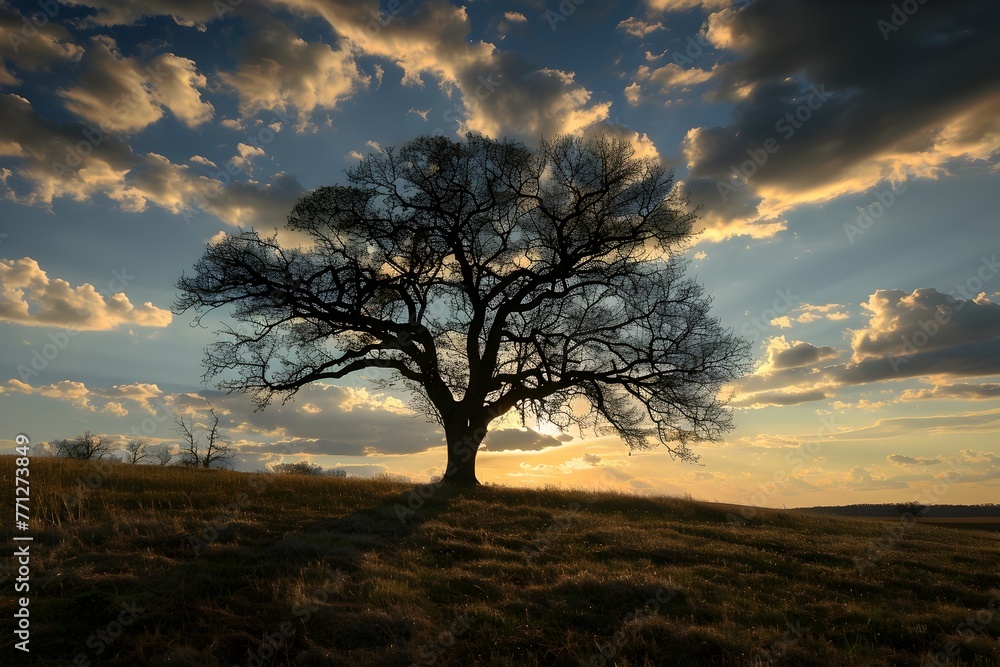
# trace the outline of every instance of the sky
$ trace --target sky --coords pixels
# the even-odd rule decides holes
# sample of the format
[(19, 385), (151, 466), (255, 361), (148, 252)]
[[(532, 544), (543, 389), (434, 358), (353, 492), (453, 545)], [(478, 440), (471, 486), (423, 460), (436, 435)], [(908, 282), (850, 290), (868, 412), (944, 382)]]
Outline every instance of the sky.
[(698, 444), (699, 465), (672, 460), (664, 449), (630, 454), (620, 439), (507, 420), (495, 425), (476, 461), (480, 481), (512, 485), (606, 488), (777, 507), (889, 502), (984, 503), (1000, 499), (1000, 246), (995, 201), (1000, 182), (999, 5), (988, 0), (947, 2), (846, 0), (643, 0), (622, 3), (575, 0), (377, 2), (343, 0), (43, 0), (4, 2), (0, 11), (0, 339), (4, 352), (0, 387), (1, 445), (13, 452), (15, 435), (25, 433), (43, 454), (52, 441), (90, 430), (119, 443), (139, 435), (158, 447), (177, 443), (176, 417), (204, 422), (209, 399), (237, 453), (236, 470), (258, 470), (276, 462), (306, 460), (355, 475), (386, 473), (425, 482), (444, 471), (443, 435), (411, 408), (408, 395), (378, 390), (363, 378), (304, 388), (293, 401), (258, 411), (243, 395), (224, 395), (202, 381), (202, 355), (223, 320), (192, 328), (192, 314), (172, 315), (176, 281), (224, 233), (280, 228), (295, 201), (313, 188), (340, 183), (361, 157), (430, 133), (458, 139), (470, 131), (537, 144), (542, 136), (611, 134), (674, 170), (677, 187), (699, 214), (688, 270), (713, 295), (713, 313), (725, 327), (753, 342), (754, 371), (730, 386), (735, 426), (720, 442)]

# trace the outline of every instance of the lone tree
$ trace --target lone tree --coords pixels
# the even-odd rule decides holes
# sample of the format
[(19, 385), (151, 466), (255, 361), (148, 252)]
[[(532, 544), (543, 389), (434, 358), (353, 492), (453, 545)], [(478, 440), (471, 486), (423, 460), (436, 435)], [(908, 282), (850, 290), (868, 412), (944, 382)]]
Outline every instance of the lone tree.
[(172, 446), (164, 445), (154, 452), (154, 459), (158, 465), (164, 466), (168, 465), (172, 462), (175, 453)]
[(56, 440), (52, 443), (56, 446), (56, 455), (68, 458), (88, 460), (93, 459), (103, 459), (111, 450), (110, 442), (103, 436), (92, 434), (88, 431), (71, 439)]
[(416, 404), (443, 427), (447, 446), (446, 483), (476, 484), (475, 456), (491, 421), (511, 410), (567, 428), (571, 423), (619, 434), (631, 449), (649, 449), (661, 442), (677, 459), (697, 461), (688, 443), (715, 439), (732, 424), (719, 389), (747, 370), (749, 346), (709, 316), (709, 300), (698, 285), (683, 277), (683, 259), (694, 216), (684, 212), (670, 174), (652, 159), (637, 159), (630, 143), (603, 138), (586, 141), (568, 137), (543, 142), (536, 152), (517, 142), (470, 134), (461, 142), (442, 137), (421, 137), (396, 150), (369, 155), (347, 174), (349, 184), (319, 188), (298, 201), (285, 228), (305, 241), (292, 247), (250, 229), (210, 245), (190, 276), (180, 277), (174, 312), (196, 311), (195, 324), (215, 309), (228, 309), (240, 328), (228, 326), (206, 351), (206, 378), (227, 391), (249, 392), (261, 410), (277, 395), (285, 402), (306, 384), (367, 372), (383, 387), (400, 382), (414, 393)]
[(141, 438), (132, 438), (125, 443), (124, 452), (124, 462), (132, 464), (138, 464), (150, 457), (150, 453), (148, 449), (148, 441)]
[(209, 468), (216, 464), (223, 465), (231, 467), (234, 454), (229, 446), (225, 443), (219, 430), (219, 418), (214, 408), (209, 404), (209, 409), (211, 416), (211, 423), (204, 428), (206, 437), (204, 444), (196, 433), (198, 425), (193, 418), (189, 421), (183, 417), (178, 417), (176, 421), (177, 426), (175, 430), (181, 437), (183, 442), (180, 449), (180, 460), (182, 464), (188, 466)]

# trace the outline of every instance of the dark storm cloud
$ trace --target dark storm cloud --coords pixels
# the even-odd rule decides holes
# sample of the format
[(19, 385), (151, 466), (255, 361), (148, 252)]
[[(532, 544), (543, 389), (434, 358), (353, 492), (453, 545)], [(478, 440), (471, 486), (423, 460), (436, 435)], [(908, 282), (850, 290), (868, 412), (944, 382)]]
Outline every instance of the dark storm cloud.
[(819, 347), (806, 342), (796, 341), (786, 349), (774, 352), (771, 358), (772, 366), (777, 369), (811, 365), (835, 358), (840, 355), (840, 351), (835, 348), (827, 346)]
[(982, 1), (911, 3), (917, 11), (892, 18), (894, 5), (863, 0), (802, 2), (795, 0), (757, 0), (732, 15), (720, 12), (710, 19), (709, 38), (738, 55), (736, 60), (719, 65), (711, 79), (716, 98), (738, 100), (730, 125), (692, 130), (686, 147), (691, 173), (687, 183), (698, 201), (725, 216), (743, 216), (764, 197), (774, 198), (761, 209), (775, 211), (805, 201), (821, 201), (843, 193), (865, 190), (883, 179), (939, 175), (952, 157), (985, 158), (993, 152), (1000, 119), (1000, 81), (989, 64), (1000, 60), (1000, 43), (992, 26), (1000, 25), (1000, 4)]
[(560, 445), (561, 441), (551, 436), (541, 434), (531, 429), (503, 429), (489, 432), (483, 442), (483, 449), (493, 452), (518, 450), (527, 451), (538, 451), (546, 448)]
[[(835, 348), (819, 348), (800, 341), (787, 342), (781, 337), (770, 339), (766, 363), (755, 373), (734, 383), (741, 396), (732, 404), (743, 407), (761, 407), (771, 405), (791, 405), (821, 398), (841, 387), (927, 376), (980, 377), (1000, 374), (1000, 306), (983, 295), (970, 299), (958, 299), (929, 287), (907, 293), (900, 290), (878, 290), (862, 305), (869, 315), (868, 325), (852, 332), (853, 359), (850, 363), (821, 366), (822, 362), (837, 355)], [(905, 392), (903, 399), (965, 397), (986, 398), (997, 395), (996, 385), (967, 385), (957, 385), (950, 391), (945, 388)]]

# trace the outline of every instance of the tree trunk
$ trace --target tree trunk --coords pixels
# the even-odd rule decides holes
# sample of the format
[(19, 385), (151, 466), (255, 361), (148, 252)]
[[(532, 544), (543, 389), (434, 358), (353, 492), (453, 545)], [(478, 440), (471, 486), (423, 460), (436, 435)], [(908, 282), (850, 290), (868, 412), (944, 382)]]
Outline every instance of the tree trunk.
[(447, 466), (443, 479), (446, 484), (453, 485), (480, 485), (475, 473), (475, 462), (479, 446), (485, 436), (487, 420), (462, 417), (451, 420), (446, 426), (447, 456)]

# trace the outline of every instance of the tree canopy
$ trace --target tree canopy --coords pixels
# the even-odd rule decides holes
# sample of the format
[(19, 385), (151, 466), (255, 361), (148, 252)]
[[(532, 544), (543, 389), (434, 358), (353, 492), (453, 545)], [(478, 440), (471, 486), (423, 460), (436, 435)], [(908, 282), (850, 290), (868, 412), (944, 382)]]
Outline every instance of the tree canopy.
[(298, 245), (248, 229), (210, 245), (190, 276), (180, 278), (174, 312), (196, 311), (196, 323), (208, 312), (223, 308), (240, 327), (227, 326), (206, 352), (206, 378), (225, 390), (250, 393), (262, 409), (276, 397), (286, 400), (307, 383), (338, 380), (378, 368), (384, 385), (400, 382), (412, 391), (418, 406), (444, 428), (448, 457), (445, 481), (476, 484), (475, 457), (490, 422), (511, 410), (567, 428), (573, 424), (618, 434), (632, 450), (664, 446), (679, 459), (695, 461), (690, 442), (715, 439), (732, 424), (720, 388), (747, 370), (749, 346), (709, 315), (710, 298), (683, 271), (694, 215), (685, 211), (669, 172), (652, 159), (636, 159), (630, 143), (612, 139), (555, 138), (533, 150), (520, 143), (469, 134), (463, 142), (441, 137), (419, 137), (399, 149), (369, 155), (347, 173), (347, 184), (319, 188), (297, 202), (283, 232), (302, 239)]

